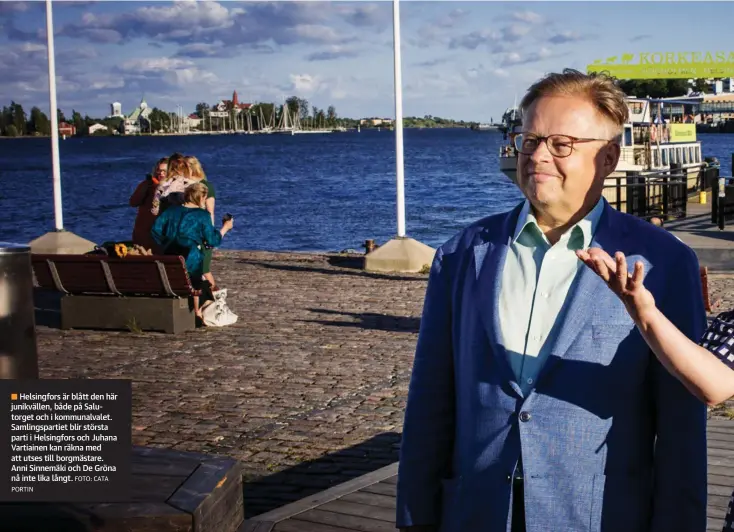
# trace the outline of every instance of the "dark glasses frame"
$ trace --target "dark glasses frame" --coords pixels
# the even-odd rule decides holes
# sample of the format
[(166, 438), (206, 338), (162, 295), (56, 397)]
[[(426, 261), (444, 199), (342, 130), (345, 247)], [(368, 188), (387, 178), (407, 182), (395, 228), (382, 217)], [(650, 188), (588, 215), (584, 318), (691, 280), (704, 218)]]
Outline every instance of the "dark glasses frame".
[[(520, 153), (524, 155), (532, 155), (539, 146), (541, 142), (544, 142), (549, 151), (554, 157), (563, 158), (570, 156), (573, 152), (575, 144), (595, 141), (608, 142), (613, 142), (615, 139), (586, 138), (578, 137), (562, 134), (554, 134), (543, 136), (526, 133), (520, 133), (514, 136), (513, 142), (515, 149)], [(523, 151), (522, 146), (525, 139), (534, 139), (536, 143), (533, 149), (529, 151)], [(567, 153), (564, 151), (559, 151), (554, 142), (547, 142), (550, 140), (559, 140), (561, 144), (568, 144)]]

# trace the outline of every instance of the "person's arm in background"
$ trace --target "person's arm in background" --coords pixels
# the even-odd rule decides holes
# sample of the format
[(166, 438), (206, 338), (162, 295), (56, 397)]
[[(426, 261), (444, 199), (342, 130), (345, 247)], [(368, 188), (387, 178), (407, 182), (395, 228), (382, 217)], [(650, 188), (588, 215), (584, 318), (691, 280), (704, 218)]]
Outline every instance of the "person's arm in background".
[[(656, 428), (654, 508), (651, 524), (651, 532), (667, 532), (673, 530), (706, 530), (707, 480), (706, 407), (674, 376), (653, 356), (652, 379), (655, 407)], [(660, 311), (691, 341), (699, 341), (706, 327), (698, 260), (693, 251), (685, 247), (683, 256), (671, 258), (672, 270), (665, 297), (661, 302)]]
[(202, 223), (202, 233), (203, 241), (212, 247), (218, 247), (221, 243), (222, 239), (233, 227), (233, 220), (231, 219), (223, 222), (221, 230), (217, 230), (213, 223), (208, 223), (209, 221), (208, 216), (206, 219), (207, 223)]
[(154, 193), (154, 198), (153, 198), (151, 211), (153, 215), (158, 215), (160, 210), (160, 203), (161, 199), (164, 189), (168, 187), (170, 183), (170, 179), (169, 181), (162, 182), (158, 184)]
[(616, 273), (627, 271), (626, 258), (620, 252), (615, 260), (602, 250), (595, 248), (585, 252), (579, 252), (579, 258), (603, 278), (612, 290), (621, 298), (644, 338), (664, 367), (684, 384), (693, 395), (710, 406), (718, 405), (734, 396), (734, 371), (716, 355), (692, 340), (678, 329), (657, 307), (653, 295), (643, 286), (644, 270), (640, 262), (635, 266), (634, 275), (621, 276)]
[(442, 250), (438, 249), (432, 264), (424, 304), (407, 402), (401, 443), (397, 490), (396, 527), (409, 531), (437, 530), (440, 522), (442, 480), (449, 476), (453, 444), (455, 419), (454, 374), (452, 340), (452, 320), (449, 272), (444, 269)]
[(215, 214), (216, 190), (213, 184), (208, 180), (204, 180), (208, 190), (206, 204), (205, 202), (206, 209), (211, 215), (212, 224), (215, 224)]
[(215, 215), (215, 198), (211, 197), (207, 197), (206, 204), (206, 210), (210, 213), (212, 222), (213, 225), (215, 223), (214, 219)]
[[(654, 499), (650, 532), (660, 532), (675, 530), (706, 530), (707, 475), (706, 408), (657, 358), (652, 341), (651, 374), (650, 381), (652, 386), (656, 438), (654, 465)], [(698, 261), (693, 251), (686, 247), (675, 257), (670, 257), (671, 271), (668, 277), (668, 289), (660, 303), (660, 312), (691, 342), (698, 341), (704, 332), (706, 323), (701, 287)], [(649, 323), (641, 322), (634, 306), (630, 307), (624, 297), (622, 299), (644, 335), (651, 337)], [(619, 283), (629, 280), (626, 264), (620, 264), (615, 269), (615, 275)], [(641, 285), (642, 274), (636, 271), (637, 278)], [(641, 272), (641, 263), (635, 267)]]
[(150, 179), (147, 179), (138, 184), (138, 185), (133, 193), (130, 198), (129, 203), (131, 207), (138, 207), (142, 205), (148, 193), (150, 188), (153, 184)]

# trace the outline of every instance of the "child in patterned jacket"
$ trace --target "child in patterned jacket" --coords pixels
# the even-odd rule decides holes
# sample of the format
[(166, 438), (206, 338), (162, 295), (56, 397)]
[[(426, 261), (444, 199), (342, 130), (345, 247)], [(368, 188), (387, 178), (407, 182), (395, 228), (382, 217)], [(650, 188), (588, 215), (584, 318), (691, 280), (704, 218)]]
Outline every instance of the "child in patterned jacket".
[(157, 216), (165, 206), (172, 204), (176, 204), (180, 205), (184, 203), (184, 193), (187, 187), (192, 184), (198, 181), (191, 178), (191, 170), (184, 156), (178, 153), (174, 153), (169, 159), (166, 178), (159, 183), (154, 194), (151, 210), (152, 214)]

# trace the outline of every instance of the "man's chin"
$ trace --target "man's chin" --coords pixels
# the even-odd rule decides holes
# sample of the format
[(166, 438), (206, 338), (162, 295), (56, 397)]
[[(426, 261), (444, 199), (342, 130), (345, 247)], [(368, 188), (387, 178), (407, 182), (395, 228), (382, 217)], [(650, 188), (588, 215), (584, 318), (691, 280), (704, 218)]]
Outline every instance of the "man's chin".
[(535, 206), (540, 207), (551, 206), (557, 199), (557, 195), (552, 191), (543, 189), (546, 187), (533, 187), (532, 189), (524, 191), (526, 198)]

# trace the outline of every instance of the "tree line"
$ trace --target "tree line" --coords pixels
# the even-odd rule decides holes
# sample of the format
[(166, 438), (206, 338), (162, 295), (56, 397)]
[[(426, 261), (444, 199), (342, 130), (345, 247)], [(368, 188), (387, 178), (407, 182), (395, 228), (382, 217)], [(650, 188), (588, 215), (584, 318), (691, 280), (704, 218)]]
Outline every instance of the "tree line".
[[(308, 100), (295, 96), (291, 96), (285, 100), (283, 105), (262, 102), (254, 104), (247, 110), (248, 117), (246, 124), (254, 130), (259, 130), (269, 126), (276, 127), (281, 121), (287, 108), (291, 124), (296, 116), (302, 127), (311, 127), (318, 128), (340, 126), (342, 121), (347, 119), (339, 119), (335, 108), (332, 104), (326, 109), (321, 109), (316, 106), (310, 106)], [(210, 105), (205, 102), (201, 102), (196, 105), (194, 114), (202, 121), (202, 129), (215, 128), (221, 125), (222, 121), (227, 119), (232, 123), (236, 120), (243, 121), (242, 117), (238, 118), (238, 113), (233, 109), (229, 109), (228, 117), (213, 117), (209, 114), (216, 108), (217, 104)], [(205, 128), (204, 122), (209, 123)]]
[[(10, 137), (31, 136), (49, 136), (51, 132), (51, 120), (41, 109), (35, 106), (31, 108), (29, 115), (20, 103), (13, 101), (9, 106), (3, 106), (0, 116), (0, 136)], [(75, 127), (77, 135), (88, 135), (90, 126), (97, 123), (107, 126), (107, 131), (96, 132), (95, 135), (112, 134), (112, 130), (117, 130), (122, 120), (121, 118), (108, 118), (98, 119), (92, 118), (87, 115), (83, 116), (74, 109), (70, 118), (67, 118), (61, 109), (57, 109), (57, 118), (59, 125), (63, 122), (69, 123)]]
[(663, 98), (668, 97), (685, 96), (688, 92), (689, 88), (695, 92), (707, 93), (711, 90), (705, 80), (701, 79), (697, 79), (690, 83), (685, 79), (644, 79), (640, 80), (619, 80), (619, 86), (627, 95), (639, 97)]

